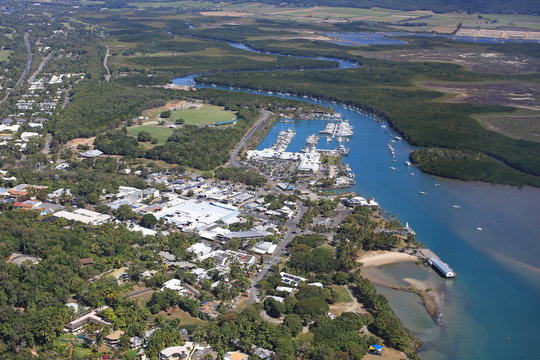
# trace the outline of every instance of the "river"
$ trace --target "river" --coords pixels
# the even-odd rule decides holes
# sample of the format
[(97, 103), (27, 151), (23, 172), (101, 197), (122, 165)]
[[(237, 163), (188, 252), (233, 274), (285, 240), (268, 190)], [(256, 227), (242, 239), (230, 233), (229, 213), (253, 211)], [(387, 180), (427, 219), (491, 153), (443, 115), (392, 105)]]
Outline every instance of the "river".
[[(354, 126), (354, 135), (349, 143), (350, 153), (344, 160), (350, 165), (356, 176), (356, 185), (353, 190), (368, 198), (374, 197), (386, 211), (394, 215), (403, 223), (407, 222), (417, 233), (417, 239), (433, 250), (460, 275), (454, 280), (440, 280), (444, 288), (446, 301), (439, 331), (433, 329), (439, 326), (432, 322), (426, 327), (424, 317), (421, 324), (406, 318), (405, 314), (418, 309), (417, 305), (405, 306), (401, 295), (386, 293), (398, 316), (425, 344), (420, 353), (421, 359), (491, 359), (536, 358), (540, 352), (540, 343), (536, 338), (537, 321), (540, 317), (540, 243), (539, 239), (540, 189), (490, 185), (483, 183), (448, 180), (421, 173), (418, 169), (404, 165), (413, 147), (401, 140), (392, 144), (396, 152), (396, 162), (392, 161), (387, 146), (396, 134), (372, 117), (339, 104), (317, 101), (336, 110)], [(324, 128), (325, 122), (313, 120), (294, 120), (296, 135), (289, 147), (288, 151), (299, 151), (307, 136)], [(278, 123), (261, 143), (261, 149), (274, 141), (282, 126), (288, 127), (292, 125)], [(193, 76), (175, 79), (174, 84), (193, 84)], [(323, 143), (322, 139), (319, 147), (336, 147), (335, 143)], [(316, 102), (316, 100), (287, 96), (301, 101)], [(249, 90), (235, 89), (231, 91), (256, 92)], [(418, 191), (425, 191), (428, 195), (419, 195)], [(400, 270), (389, 270), (396, 275)], [(457, 210), (452, 205), (461, 206)]]

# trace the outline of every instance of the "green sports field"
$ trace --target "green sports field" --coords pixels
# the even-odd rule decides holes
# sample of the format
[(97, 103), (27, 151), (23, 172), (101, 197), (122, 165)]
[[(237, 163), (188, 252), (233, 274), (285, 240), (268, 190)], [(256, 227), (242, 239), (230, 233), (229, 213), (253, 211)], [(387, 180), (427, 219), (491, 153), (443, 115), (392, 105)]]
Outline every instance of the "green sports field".
[(142, 125), (144, 126), (131, 127), (127, 129), (128, 134), (136, 137), (141, 131), (145, 131), (151, 134), (151, 136), (157, 139), (160, 144), (164, 144), (174, 131), (174, 129), (161, 126), (151, 125)]
[(214, 124), (219, 121), (224, 121), (233, 119), (237, 116), (231, 111), (225, 110), (221, 107), (209, 105), (205, 105), (200, 108), (196, 109), (192, 109), (176, 110), (172, 112), (171, 117), (171, 121), (175, 121), (182, 118), (185, 122), (185, 124), (195, 124), (197, 125)]

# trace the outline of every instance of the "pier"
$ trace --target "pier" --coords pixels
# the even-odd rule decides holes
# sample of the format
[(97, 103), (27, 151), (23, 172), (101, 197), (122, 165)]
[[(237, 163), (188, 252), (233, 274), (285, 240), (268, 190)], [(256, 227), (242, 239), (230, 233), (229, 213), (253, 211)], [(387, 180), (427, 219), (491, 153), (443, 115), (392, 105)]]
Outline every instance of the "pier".
[(421, 259), (426, 263), (434, 268), (443, 276), (447, 278), (452, 278), (457, 276), (457, 273), (446, 263), (441, 260), (432, 250), (428, 249), (420, 249), (417, 253), (420, 259)]

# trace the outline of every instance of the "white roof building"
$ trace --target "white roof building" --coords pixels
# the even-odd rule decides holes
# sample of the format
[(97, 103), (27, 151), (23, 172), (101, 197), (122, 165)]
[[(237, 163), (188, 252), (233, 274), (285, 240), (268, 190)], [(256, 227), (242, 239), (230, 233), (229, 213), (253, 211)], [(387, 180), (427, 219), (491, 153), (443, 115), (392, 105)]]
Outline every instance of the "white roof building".
[(160, 360), (179, 360), (190, 359), (193, 352), (194, 352), (196, 345), (192, 342), (187, 342), (182, 346), (175, 346), (164, 349), (160, 352), (159, 357)]
[(200, 257), (206, 255), (212, 251), (211, 247), (203, 243), (196, 243), (187, 248), (187, 251), (189, 251), (193, 253), (198, 257)]
[(39, 133), (35, 132), (22, 132), (20, 136), (21, 140), (26, 141), (27, 141), (32, 138), (39, 137)]
[(296, 287), (298, 286), (300, 282), (308, 280), (307, 279), (302, 277), (290, 274), (283, 272), (280, 273), (281, 279), (281, 281), (286, 284)]
[(55, 217), (64, 218), (68, 220), (76, 221), (81, 222), (87, 224), (97, 225), (102, 224), (108, 221), (112, 218), (110, 215), (103, 214), (96, 212), (84, 209), (78, 209), (73, 212), (63, 211), (56, 212), (54, 215)]
[(185, 288), (182, 285), (181, 281), (178, 279), (171, 279), (162, 284), (162, 286), (160, 290), (161, 291), (163, 292), (166, 289), (170, 289), (178, 292), (179, 294), (184, 292)]
[(237, 207), (220, 203), (194, 200), (192, 199), (188, 200), (177, 198), (166, 203), (162, 209), (154, 214), (157, 218), (161, 218), (181, 228), (192, 230), (203, 230), (220, 221), (227, 223), (237, 222), (239, 211)]
[(291, 293), (295, 290), (294, 289), (290, 287), (280, 286), (276, 287), (277, 292), (278, 291), (281, 291)]
[(272, 243), (272, 242), (261, 241), (254, 246), (252, 250), (256, 253), (261, 254), (273, 254), (273, 253), (277, 247), (277, 245)]
[(99, 150), (91, 150), (84, 152), (80, 154), (80, 155), (84, 157), (89, 158), (97, 157), (103, 154), (103, 152)]

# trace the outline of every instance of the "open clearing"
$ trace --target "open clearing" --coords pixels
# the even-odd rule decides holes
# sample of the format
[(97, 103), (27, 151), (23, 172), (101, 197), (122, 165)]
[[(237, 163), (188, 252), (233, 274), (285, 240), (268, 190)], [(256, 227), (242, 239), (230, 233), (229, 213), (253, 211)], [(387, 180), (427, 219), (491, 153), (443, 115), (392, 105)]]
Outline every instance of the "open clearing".
[(73, 147), (77, 147), (79, 145), (93, 146), (93, 145), (95, 138), (96, 137), (91, 137), (89, 138), (75, 138), (67, 142), (67, 146)]
[(376, 355), (365, 355), (362, 360), (398, 360), (405, 359), (407, 358), (405, 354), (392, 348), (384, 347), (382, 356)]
[(0, 50), (0, 62), (7, 62), (11, 53), (11, 50)]
[[(330, 312), (335, 316), (340, 316), (343, 312), (347, 312), (368, 313), (363, 307), (357, 300), (348, 287), (335, 286), (334, 289), (338, 288), (337, 289), (338, 293), (338, 299), (335, 303), (330, 305)], [(341, 302), (338, 300), (342, 300)]]
[(419, 83), (420, 85), (429, 89), (457, 95), (452, 99), (445, 100), (446, 102), (455, 103), (469, 103), (488, 104), (509, 106), (536, 111), (540, 111), (540, 87), (531, 82), (499, 82), (494, 81), (487, 83), (437, 83), (427, 82)]
[(490, 130), (502, 133), (513, 138), (526, 140), (540, 142), (540, 113), (528, 110), (519, 109), (518, 111), (510, 114), (495, 114), (475, 115), (474, 118), (478, 120), (483, 126)]
[(237, 116), (231, 111), (227, 111), (222, 107), (215, 106), (211, 105), (204, 105), (198, 108), (191, 108), (173, 111), (170, 118), (173, 122), (179, 119), (184, 119), (185, 124), (192, 124), (197, 125), (214, 124), (219, 121), (225, 121), (233, 119)]
[(152, 137), (157, 139), (160, 144), (164, 144), (167, 140), (173, 133), (175, 129), (160, 126), (150, 125), (141, 125), (143, 126), (131, 127), (127, 128), (128, 135), (136, 137), (140, 132), (145, 131), (149, 133)]
[(170, 320), (173, 319), (180, 319), (181, 323), (181, 324), (185, 325), (194, 324), (200, 324), (204, 323), (204, 321), (200, 319), (193, 317), (188, 313), (182, 310), (177, 306), (169, 308), (165, 311), (158, 312), (166, 318)]
[(353, 302), (353, 300), (350, 294), (346, 288), (341, 286), (331, 286), (332, 290), (337, 293), (336, 303), (349, 303)]
[(469, 44), (456, 44), (449, 48), (425, 49), (418, 49), (412, 50), (404, 48), (386, 51), (373, 51), (351, 50), (352, 54), (373, 58), (395, 61), (406, 61), (421, 62), (425, 61), (446, 62), (462, 65), (475, 72), (484, 72), (500, 74), (508, 74), (535, 73), (540, 72), (540, 63), (537, 59), (517, 54), (506, 54), (472, 48)]

